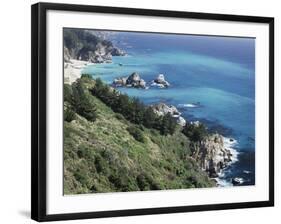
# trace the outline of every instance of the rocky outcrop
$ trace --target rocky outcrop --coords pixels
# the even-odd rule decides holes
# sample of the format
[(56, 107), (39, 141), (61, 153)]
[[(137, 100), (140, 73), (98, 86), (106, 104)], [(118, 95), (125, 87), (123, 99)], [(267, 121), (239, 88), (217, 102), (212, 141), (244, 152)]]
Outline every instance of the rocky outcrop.
[(151, 82), (151, 86), (156, 86), (160, 88), (166, 88), (170, 86), (169, 82), (165, 80), (165, 78), (163, 74), (159, 74), (156, 79), (155, 79)]
[(179, 112), (175, 106), (171, 105), (170, 106), (165, 104), (166, 103), (159, 103), (152, 106), (152, 107), (155, 113), (160, 116), (164, 116), (164, 115), (169, 113), (170, 114), (173, 116), (180, 116), (181, 113)]
[(171, 105), (167, 105), (164, 103), (159, 103), (151, 106), (155, 114), (157, 114), (159, 116), (163, 116), (167, 114), (169, 114), (176, 120), (179, 125), (184, 126), (185, 126), (186, 122), (184, 118), (182, 117), (180, 112), (179, 112), (175, 106)]
[(113, 47), (111, 51), (111, 55), (114, 56), (125, 56), (126, 54), (126, 52), (125, 51), (120, 49), (121, 48)]
[(95, 33), (88, 30), (83, 30), (73, 29), (69, 28), (69, 29), (64, 30), (64, 57), (65, 61), (69, 61), (71, 59), (86, 61), (92, 63), (112, 63), (112, 56), (122, 56), (126, 55), (126, 52), (113, 45), (111, 41), (104, 39), (99, 36), (95, 35)]
[(84, 48), (80, 49), (80, 50), (77, 55), (77, 59), (90, 62), (93, 63), (111, 63), (112, 61), (112, 56), (124, 56), (125, 54), (125, 52), (115, 47), (110, 46), (112, 45), (105, 45), (102, 43), (98, 43), (96, 46), (96, 50), (94, 51), (88, 50), (90, 49)]
[(146, 82), (142, 79), (138, 73), (135, 72), (130, 75), (131, 76), (126, 77), (122, 77), (114, 79), (113, 84), (116, 87), (121, 87), (121, 86), (137, 88), (146, 88)]
[(184, 127), (186, 124), (186, 120), (181, 116), (180, 115), (177, 119), (177, 123), (181, 126)]
[(71, 56), (69, 52), (68, 48), (64, 47), (64, 62), (68, 62), (66, 63), (70, 62)]
[(231, 181), (234, 186), (236, 186), (240, 185), (244, 183), (244, 179), (239, 177), (235, 177), (234, 179), (233, 177)]
[(233, 155), (229, 149), (225, 148), (223, 136), (218, 134), (214, 134), (207, 136), (204, 140), (199, 143), (195, 143), (193, 148), (192, 157), (198, 162), (199, 166), (209, 174), (209, 177), (214, 178), (218, 177), (218, 176), (222, 169), (223, 169), (231, 163)]

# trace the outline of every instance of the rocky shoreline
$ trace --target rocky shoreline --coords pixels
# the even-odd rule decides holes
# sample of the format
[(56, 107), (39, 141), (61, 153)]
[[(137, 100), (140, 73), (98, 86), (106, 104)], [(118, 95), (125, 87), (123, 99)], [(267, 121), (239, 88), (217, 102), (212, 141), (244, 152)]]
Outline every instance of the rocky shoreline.
[[(217, 185), (220, 186), (218, 179), (223, 170), (234, 162), (237, 158), (236, 152), (228, 145), (231, 145), (230, 139), (224, 138), (224, 136), (217, 134), (209, 134), (202, 142), (194, 143), (191, 158), (195, 159), (202, 170), (208, 173), (209, 177), (217, 181)], [(111, 57), (106, 52), (104, 48), (102, 48), (89, 58), (81, 58), (86, 60), (77, 60), (72, 58), (67, 48), (64, 48), (64, 82), (69, 84), (74, 83), (76, 79), (80, 78), (82, 69), (92, 63), (106, 63), (111, 62)], [(167, 88), (171, 85), (169, 82), (165, 80), (165, 76), (163, 74), (159, 74), (155, 79), (147, 83), (136, 71), (130, 75), (117, 78), (112, 83), (113, 87), (122, 87), (146, 89), (150, 87)], [(163, 116), (167, 114), (171, 115), (179, 125), (183, 127), (187, 125), (200, 125), (198, 121), (189, 123), (181, 116), (181, 112), (174, 106), (163, 103), (157, 103), (159, 104), (149, 105), (158, 116)], [(113, 50), (113, 55), (123, 55), (123, 53), (117, 50)], [(233, 180), (233, 186), (239, 180)]]
[(181, 116), (181, 112), (179, 112), (175, 106), (171, 105), (167, 105), (163, 103), (160, 103), (149, 106), (153, 109), (153, 110), (155, 114), (157, 114), (159, 116), (163, 116), (167, 114), (170, 114), (176, 121), (180, 126), (185, 126), (186, 124), (186, 120)]
[[(223, 170), (237, 160), (237, 152), (231, 148), (231, 146), (234, 140), (226, 138), (219, 134), (209, 134), (206, 139), (200, 142), (193, 145), (193, 151), (191, 157), (197, 161), (201, 169), (208, 173), (209, 177), (217, 181), (218, 186), (220, 186), (218, 179)], [(181, 113), (176, 107), (172, 105), (168, 105), (164, 103), (158, 103), (150, 106), (153, 110), (158, 116), (163, 116), (167, 114), (170, 114), (180, 126), (184, 127), (184, 126), (189, 124), (194, 125), (199, 125), (200, 122), (198, 121), (188, 123), (181, 115)], [(64, 83), (71, 83), (81, 76), (81, 69), (85, 67), (90, 64), (89, 62), (71, 59), (64, 64)], [(146, 83), (140, 76), (138, 73), (135, 72), (130, 75), (131, 76), (118, 78), (113, 81), (113, 87), (120, 87), (124, 86), (130, 88), (140, 88), (147, 89)], [(233, 181), (232, 185), (236, 185), (235, 179)]]
[[(237, 151), (231, 147), (235, 144), (235, 140), (223, 136), (219, 134), (209, 134), (201, 141), (192, 143), (192, 154), (189, 156), (196, 161), (200, 168), (202, 170), (206, 172), (210, 178), (216, 180), (218, 186), (221, 186), (219, 179), (224, 169), (228, 167), (237, 160)], [(73, 48), (64, 47), (64, 82), (70, 84), (76, 81), (76, 79), (80, 78), (82, 69), (91, 64), (106, 63), (112, 63), (112, 56), (125, 56), (126, 52), (112, 45), (111, 41), (102, 40), (98, 40), (93, 49), (86, 48), (86, 45)], [(165, 78), (165, 74), (159, 74), (152, 80), (144, 80), (139, 73), (133, 72), (132, 74), (119, 77), (113, 80), (112, 85), (114, 87), (120, 87), (146, 89), (153, 88), (170, 88), (170, 83)], [(177, 107), (163, 103), (158, 103), (150, 106), (158, 116), (162, 116), (169, 114), (181, 127), (185, 127), (187, 125), (199, 125), (200, 121), (190, 122), (186, 121)], [(180, 107), (189, 107), (193, 108), (201, 106), (200, 102), (190, 104), (184, 104), (178, 106)], [(238, 178), (231, 179), (232, 185), (238, 185), (242, 181)], [(122, 66), (124, 65), (120, 64), (118, 65)]]
[(219, 134), (211, 134), (202, 141), (194, 146), (192, 154), (192, 156), (198, 163), (202, 170), (205, 170), (211, 178), (218, 178), (223, 169), (224, 169), (233, 163), (237, 158), (236, 157), (236, 153), (232, 150), (234, 149), (227, 148), (225, 145), (226, 138)]
[[(225, 168), (229, 166), (233, 163), (237, 161), (237, 151), (232, 148), (236, 143), (235, 139), (227, 138), (221, 135), (216, 133), (217, 134), (210, 134), (203, 140), (199, 142), (193, 144), (192, 148), (193, 148), (191, 157), (198, 163), (200, 168), (204, 171), (207, 172), (209, 177), (217, 181), (217, 184), (220, 186), (218, 179)], [(159, 103), (151, 106), (154, 112), (159, 116), (164, 116), (165, 114), (169, 114), (176, 120), (179, 125), (183, 126), (188, 125), (192, 125), (199, 126), (201, 122), (197, 121), (191, 122), (188, 123), (181, 115), (181, 114), (175, 106), (171, 105), (167, 105), (164, 103)], [(235, 185), (235, 183), (232, 184)]]

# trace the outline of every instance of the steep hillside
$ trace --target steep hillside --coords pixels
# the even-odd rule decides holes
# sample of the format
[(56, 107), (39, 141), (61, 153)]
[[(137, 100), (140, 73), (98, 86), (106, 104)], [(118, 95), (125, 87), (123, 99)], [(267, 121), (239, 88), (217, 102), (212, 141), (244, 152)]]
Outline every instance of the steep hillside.
[[(190, 144), (189, 140), (181, 131), (178, 125), (173, 134), (164, 134), (153, 128), (147, 128), (142, 125), (132, 123), (122, 115), (114, 111), (89, 91), (95, 86), (95, 81), (86, 76), (69, 86), (65, 83), (64, 140), (64, 193), (69, 194), (103, 192), (136, 191), (145, 190), (178, 189), (182, 188), (205, 187), (215, 186), (215, 182), (209, 178), (206, 172), (202, 171), (195, 159), (191, 158)], [(78, 92), (83, 95), (83, 102), (80, 102), (78, 106), (74, 102)], [(83, 106), (85, 102), (92, 107), (90, 108)], [(74, 86), (79, 82), (79, 88)]]

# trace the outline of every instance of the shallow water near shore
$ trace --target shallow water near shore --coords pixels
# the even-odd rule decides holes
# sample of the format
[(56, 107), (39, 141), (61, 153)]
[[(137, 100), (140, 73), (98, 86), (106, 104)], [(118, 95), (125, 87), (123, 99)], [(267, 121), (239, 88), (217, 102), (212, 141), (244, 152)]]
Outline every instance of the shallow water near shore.
[(114, 79), (121, 76), (127, 76), (134, 72), (138, 72), (148, 85), (160, 73), (164, 74), (167, 81), (171, 84), (169, 88), (165, 89), (152, 88), (146, 89), (119, 88), (120, 91), (131, 96), (139, 97), (146, 104), (162, 102), (176, 106), (184, 118), (189, 121), (200, 120), (211, 130), (238, 141), (233, 148), (238, 151), (237, 162), (226, 168), (221, 176), (221, 181), (231, 185), (231, 179), (235, 177), (241, 177), (245, 180), (242, 185), (255, 185), (255, 57), (255, 40), (247, 38), (233, 38), (200, 36), (168, 35), (119, 32), (111, 37), (112, 41), (127, 52), (129, 56), (119, 57), (113, 57), (112, 63), (96, 64), (87, 66), (81, 73), (91, 73), (95, 79), (99, 77), (110, 85)]

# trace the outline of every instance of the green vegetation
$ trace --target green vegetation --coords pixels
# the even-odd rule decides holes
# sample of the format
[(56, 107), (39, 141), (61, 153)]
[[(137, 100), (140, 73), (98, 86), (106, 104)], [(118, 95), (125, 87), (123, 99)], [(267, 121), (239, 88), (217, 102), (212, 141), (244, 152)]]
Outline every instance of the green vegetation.
[(135, 139), (136, 140), (140, 142), (144, 142), (143, 143), (145, 142), (145, 138), (142, 132), (139, 128), (137, 128), (134, 126), (129, 126), (127, 129), (127, 130)]
[[(92, 99), (91, 100), (90, 94), (86, 88), (86, 85), (81, 82), (82, 78), (72, 85), (72, 98), (71, 96), (72, 101), (70, 102), (77, 113), (85, 118), (90, 121), (95, 121), (96, 119), (96, 109)], [(87, 77), (83, 79), (88, 79), (88, 77)]]
[(100, 79), (97, 79), (95, 85), (91, 91), (93, 95), (97, 97), (101, 100), (115, 112), (122, 114), (127, 120), (135, 124), (144, 126), (147, 128), (152, 128), (156, 129), (160, 131), (162, 135), (173, 134), (176, 128), (176, 121), (172, 118), (170, 114), (166, 114), (165, 116), (161, 117), (157, 116), (153, 111), (151, 107), (147, 107), (141, 102), (140, 102), (138, 98), (132, 98), (115, 90), (111, 88), (107, 85), (103, 83)]
[(191, 141), (195, 142), (199, 142), (203, 140), (207, 135), (208, 133), (206, 128), (204, 124), (201, 123), (197, 124), (191, 123), (193, 124), (188, 123), (183, 129), (183, 134), (187, 136)]
[[(163, 123), (170, 123), (169, 118), (158, 118), (150, 109), (145, 107), (137, 100), (121, 94), (105, 85), (100, 80), (94, 81), (88, 75), (84, 75), (72, 85), (64, 85), (64, 99), (65, 111), (72, 110), (75, 116), (64, 121), (64, 194), (79, 194), (97, 192), (139, 191), (169, 189), (208, 187), (215, 186), (214, 182), (208, 177), (207, 173), (202, 171), (195, 160), (190, 157), (190, 140), (183, 134), (181, 128), (174, 124), (173, 131), (167, 128), (164, 135), (159, 127), (163, 127)], [(114, 100), (118, 102), (116, 107), (110, 106), (109, 102), (114, 106)], [(123, 103), (130, 107), (134, 112), (125, 107)], [(95, 91), (100, 91), (98, 98)], [(126, 115), (125, 110), (131, 115)], [(95, 117), (94, 123), (92, 117)]]
[(64, 111), (64, 119), (65, 121), (70, 122), (73, 120), (75, 120), (76, 116), (75, 113), (71, 108), (67, 107)]

